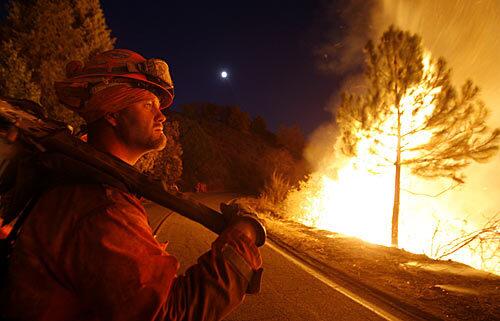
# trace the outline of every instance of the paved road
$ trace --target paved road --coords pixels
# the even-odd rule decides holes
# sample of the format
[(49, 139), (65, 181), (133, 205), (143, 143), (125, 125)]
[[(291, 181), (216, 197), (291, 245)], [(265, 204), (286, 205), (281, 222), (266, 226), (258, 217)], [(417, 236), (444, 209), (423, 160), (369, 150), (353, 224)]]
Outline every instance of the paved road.
[[(264, 262), (265, 273), (261, 293), (253, 296), (247, 296), (243, 304), (225, 320), (238, 321), (262, 321), (267, 320), (288, 321), (351, 320), (385, 320), (393, 318), (385, 318), (356, 302), (344, 294), (335, 289), (336, 285), (328, 280), (323, 279), (306, 266), (295, 260), (278, 247), (270, 242), (260, 249)], [(178, 258), (181, 263), (180, 275), (188, 267), (196, 262), (197, 257), (210, 248), (210, 244), (217, 236), (200, 225), (174, 213), (162, 222), (157, 232), (157, 236), (160, 241), (169, 240), (167, 250)], [(152, 227), (157, 226), (168, 211), (156, 205), (152, 204), (147, 207)], [(205, 195), (200, 200), (209, 206), (216, 207), (221, 200), (221, 196)], [(230, 195), (224, 195), (222, 199), (230, 199)]]

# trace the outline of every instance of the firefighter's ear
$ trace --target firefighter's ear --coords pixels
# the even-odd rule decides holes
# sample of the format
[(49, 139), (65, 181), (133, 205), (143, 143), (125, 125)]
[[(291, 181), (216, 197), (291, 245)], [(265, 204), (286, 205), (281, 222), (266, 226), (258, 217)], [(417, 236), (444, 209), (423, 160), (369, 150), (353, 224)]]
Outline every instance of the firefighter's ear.
[(109, 113), (105, 115), (104, 118), (111, 126), (116, 127), (118, 125), (118, 121), (119, 115), (118, 113)]

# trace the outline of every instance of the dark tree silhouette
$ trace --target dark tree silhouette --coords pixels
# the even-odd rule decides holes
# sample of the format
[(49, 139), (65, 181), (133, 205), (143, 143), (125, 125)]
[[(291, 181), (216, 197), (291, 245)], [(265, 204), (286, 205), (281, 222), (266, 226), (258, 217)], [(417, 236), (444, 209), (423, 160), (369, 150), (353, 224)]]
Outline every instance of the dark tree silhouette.
[(259, 135), (264, 136), (268, 133), (267, 126), (265, 119), (261, 116), (257, 116), (251, 121), (250, 125), (250, 129), (252, 133)]
[(238, 106), (232, 106), (228, 108), (228, 112), (226, 120), (227, 125), (242, 132), (248, 132), (250, 129), (250, 118), (249, 114), (241, 110)]
[(280, 126), (276, 134), (276, 140), (278, 144), (284, 147), (297, 159), (301, 159), (305, 145), (305, 138), (303, 133), (301, 129), (297, 124), (292, 126)]
[(105, 18), (99, 0), (35, 0), (31, 1), (11, 0), (7, 6), (8, 14), (0, 26), (0, 69), (1, 73), (0, 86), (0, 95), (38, 100), (46, 109), (51, 117), (73, 123), (79, 123), (77, 116), (59, 104), (53, 88), (53, 83), (65, 78), (65, 64), (71, 60), (87, 60), (91, 55), (112, 48), (115, 40), (111, 38), (111, 32), (106, 25)]

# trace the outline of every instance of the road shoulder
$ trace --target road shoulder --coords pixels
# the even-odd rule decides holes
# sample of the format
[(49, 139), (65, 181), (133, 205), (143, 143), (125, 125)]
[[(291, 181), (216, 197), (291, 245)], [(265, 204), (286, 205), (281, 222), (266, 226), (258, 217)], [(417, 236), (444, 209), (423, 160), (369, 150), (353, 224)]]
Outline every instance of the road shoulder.
[[(492, 274), (476, 270), (461, 263), (433, 260), (424, 255), (418, 255), (394, 248), (371, 244), (354, 238), (327, 231), (312, 228), (293, 222), (280, 220), (267, 215), (262, 215), (270, 237), (273, 241), (305, 262), (314, 266), (323, 273), (341, 282), (348, 282), (352, 288), (353, 283), (357, 284), (358, 292), (376, 296), (381, 299), (398, 303), (402, 308), (423, 318), (433, 316), (446, 320), (500, 320), (500, 278)], [(247, 204), (252, 204), (251, 199), (245, 198)]]

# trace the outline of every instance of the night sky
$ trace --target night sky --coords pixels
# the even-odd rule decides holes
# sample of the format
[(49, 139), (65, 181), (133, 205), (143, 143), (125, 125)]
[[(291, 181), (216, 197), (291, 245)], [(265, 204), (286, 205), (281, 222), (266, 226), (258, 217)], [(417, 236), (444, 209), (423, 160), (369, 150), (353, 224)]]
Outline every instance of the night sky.
[[(314, 34), (317, 27), (315, 20), (321, 17), (322, 6), (319, 1), (308, 0), (298, 1), (136, 1), (125, 2), (104, 0), (102, 4), (108, 25), (117, 39), (116, 47), (135, 50), (147, 57), (163, 58), (169, 63), (174, 82), (176, 95), (173, 107), (190, 102), (211, 102), (221, 104), (236, 104), (252, 116), (261, 115), (266, 119), (270, 128), (275, 129), (281, 124), (289, 125), (297, 124), (307, 133), (331, 118), (325, 107), (331, 95), (339, 88), (340, 77), (318, 71), (312, 51), (319, 38)], [(227, 70), (230, 78), (223, 80), (220, 76), (221, 70)]]
[[(278, 126), (298, 124), (306, 134), (310, 133), (323, 122), (331, 120), (331, 114), (325, 110), (331, 97), (337, 95), (344, 78), (349, 76), (349, 71), (338, 74), (321, 72), (317, 66), (318, 58), (313, 55), (314, 50), (326, 43), (342, 43), (348, 29), (342, 21), (342, 11), (347, 11), (352, 0), (334, 0), (246, 1), (161, 1), (143, 0), (139, 1), (101, 0), (107, 23), (117, 41), (114, 47), (134, 50), (149, 58), (163, 58), (169, 63), (175, 87), (174, 109), (183, 104), (193, 102), (209, 102), (225, 105), (237, 105), (253, 117), (260, 115), (265, 118), (271, 130), (276, 130)], [(230, 74), (225, 81), (219, 75), (224, 69)], [(355, 8), (358, 13), (361, 7), (366, 7), (366, 3)], [(0, 0), (3, 9), (7, 0)]]

